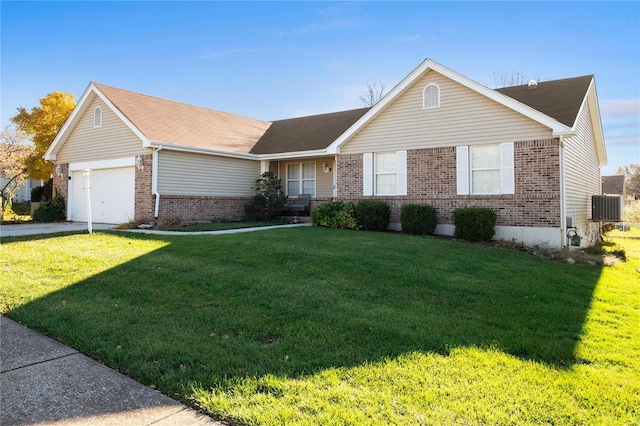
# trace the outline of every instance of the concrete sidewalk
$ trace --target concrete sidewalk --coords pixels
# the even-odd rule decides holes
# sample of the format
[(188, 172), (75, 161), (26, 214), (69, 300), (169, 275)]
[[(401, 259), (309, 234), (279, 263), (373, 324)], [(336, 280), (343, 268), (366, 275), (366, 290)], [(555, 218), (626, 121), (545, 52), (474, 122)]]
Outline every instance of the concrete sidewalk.
[[(0, 237), (8, 237), (28, 235), (48, 234), (51, 233), (87, 231), (88, 227), (88, 223), (78, 222), (53, 222), (49, 223), (31, 223), (23, 224), (1, 225), (0, 228)], [(107, 224), (101, 224), (93, 223), (92, 227), (94, 231), (112, 229), (116, 226), (115, 225)]]
[(75, 350), (27, 328), (5, 317), (0, 317), (0, 426), (35, 425), (61, 425), (223, 425), (210, 418), (81, 354)]
[[(14, 225), (4, 225), (0, 226), (0, 238), (5, 237), (9, 237), (67, 232), (78, 232), (87, 231), (87, 223), (77, 222), (54, 222), (52, 223), (33, 223)], [(312, 226), (311, 223), (297, 223), (271, 226), (244, 228), (213, 231), (203, 231), (189, 232), (136, 229), (122, 229), (118, 231), (124, 232), (141, 233), (155, 235), (169, 235), (180, 236), (203, 235), (230, 234), (261, 231), (284, 228), (307, 226)], [(94, 231), (114, 229), (116, 225), (106, 224), (98, 224), (94, 223), (92, 226)]]

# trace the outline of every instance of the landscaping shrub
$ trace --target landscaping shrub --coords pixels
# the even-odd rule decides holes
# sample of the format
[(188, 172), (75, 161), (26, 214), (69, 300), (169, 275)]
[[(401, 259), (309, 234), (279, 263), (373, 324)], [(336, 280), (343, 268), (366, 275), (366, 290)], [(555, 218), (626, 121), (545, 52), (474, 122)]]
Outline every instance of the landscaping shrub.
[(347, 229), (358, 229), (358, 225), (355, 218), (355, 204), (338, 201), (321, 204), (313, 210), (311, 215), (312, 225), (317, 226)]
[(160, 218), (156, 224), (156, 228), (161, 229), (165, 229), (175, 227), (180, 227), (185, 225), (185, 219), (180, 215), (170, 215)]
[(355, 215), (357, 222), (361, 229), (365, 230), (382, 232), (386, 230), (390, 222), (390, 206), (385, 202), (378, 200), (360, 200), (355, 207)]
[(66, 219), (65, 208), (65, 203), (64, 198), (61, 194), (56, 194), (51, 201), (44, 202), (34, 211), (33, 218), (34, 221), (43, 222), (51, 222)]
[(29, 216), (30, 214), (30, 203), (19, 202), (16, 202), (12, 203), (12, 208), (17, 215)]
[(436, 226), (436, 211), (434, 207), (429, 205), (409, 204), (401, 206), (401, 215), (400, 215), (402, 230), (405, 233), (419, 235), (431, 235), (434, 233)]
[(39, 202), (43, 201), (43, 198), (45, 190), (44, 186), (38, 186), (31, 189), (31, 202)]
[(471, 241), (490, 241), (495, 234), (496, 215), (494, 211), (488, 208), (476, 207), (467, 207), (455, 209), (453, 213), (453, 219), (455, 227), (454, 236), (456, 238)]
[(245, 214), (250, 218), (258, 220), (274, 220), (281, 213), (287, 198), (282, 185), (281, 179), (271, 172), (266, 172), (261, 175), (260, 179), (256, 180), (256, 184), (255, 189), (256, 193), (251, 200), (245, 207)]

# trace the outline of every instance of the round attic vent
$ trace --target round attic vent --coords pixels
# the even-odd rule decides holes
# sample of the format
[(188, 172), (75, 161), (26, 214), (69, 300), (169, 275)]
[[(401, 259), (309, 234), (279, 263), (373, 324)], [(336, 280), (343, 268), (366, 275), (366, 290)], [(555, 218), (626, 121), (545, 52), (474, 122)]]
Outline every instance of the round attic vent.
[(528, 88), (529, 90), (533, 90), (537, 88), (538, 84), (536, 80), (530, 80), (528, 83)]

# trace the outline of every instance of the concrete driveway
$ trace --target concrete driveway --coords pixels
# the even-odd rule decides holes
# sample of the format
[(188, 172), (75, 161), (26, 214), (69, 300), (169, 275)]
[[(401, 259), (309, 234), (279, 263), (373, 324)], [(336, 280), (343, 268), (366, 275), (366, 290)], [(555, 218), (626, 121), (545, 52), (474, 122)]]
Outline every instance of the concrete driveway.
[[(44, 234), (65, 232), (78, 231), (87, 231), (88, 227), (88, 223), (78, 222), (55, 222), (51, 223), (35, 223), (8, 225), (0, 225), (0, 237), (7, 237)], [(109, 224), (99, 224), (93, 223), (92, 227), (94, 231), (99, 230), (113, 229), (115, 225)]]

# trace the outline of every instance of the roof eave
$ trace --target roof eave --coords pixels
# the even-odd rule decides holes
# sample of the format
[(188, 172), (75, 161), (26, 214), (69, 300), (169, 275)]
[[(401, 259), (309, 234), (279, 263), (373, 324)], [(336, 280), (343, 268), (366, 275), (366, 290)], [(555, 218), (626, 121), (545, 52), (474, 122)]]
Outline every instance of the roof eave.
[(93, 85), (93, 83), (90, 83), (85, 90), (74, 108), (60, 130), (59, 130), (51, 144), (43, 156), (45, 160), (55, 161), (57, 153), (68, 136), (68, 132), (72, 128), (72, 124), (75, 125), (80, 118), (82, 114), (88, 108), (88, 104), (85, 105), (87, 99), (92, 91)]
[(86, 89), (67, 120), (54, 139), (52, 143), (43, 156), (47, 160), (56, 160), (58, 152), (67, 139), (71, 131), (75, 126), (88, 108), (90, 103), (88, 100), (92, 92), (97, 96), (132, 130), (134, 134), (140, 138), (143, 147), (149, 147), (149, 142), (147, 137), (128, 120), (112, 102), (91, 82)]
[(213, 155), (232, 158), (258, 160), (259, 156), (255, 154), (232, 151), (186, 145), (172, 143), (159, 141), (153, 141), (151, 140), (144, 146), (150, 148), (156, 148), (160, 149), (203, 154)]
[(275, 160), (297, 158), (305, 158), (325, 156), (330, 155), (324, 148), (319, 150), (297, 151), (279, 153), (263, 154), (254, 154), (261, 160)]
[(607, 156), (603, 130), (596, 87), (595, 84), (595, 78), (593, 78), (584, 101), (588, 102), (591, 121), (592, 123), (594, 135), (596, 142), (596, 149), (598, 154), (598, 158), (601, 166), (606, 165), (608, 161)]

